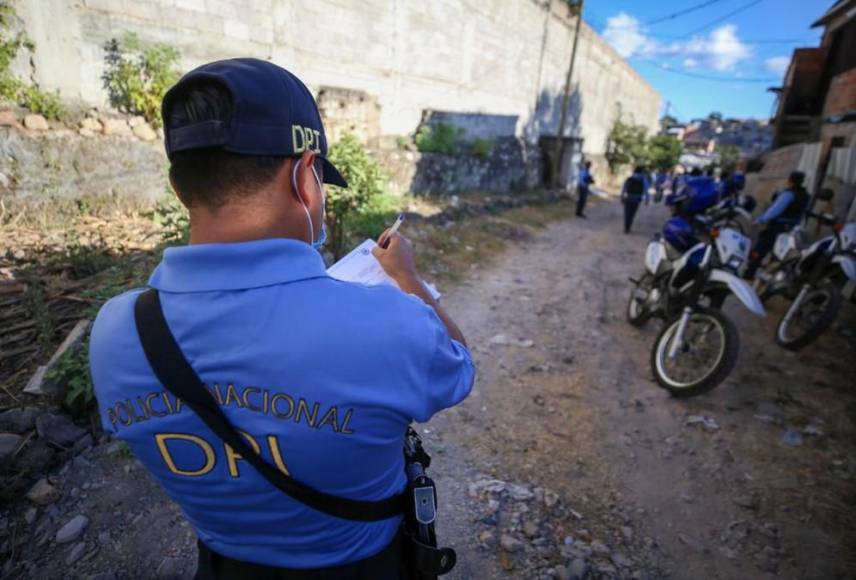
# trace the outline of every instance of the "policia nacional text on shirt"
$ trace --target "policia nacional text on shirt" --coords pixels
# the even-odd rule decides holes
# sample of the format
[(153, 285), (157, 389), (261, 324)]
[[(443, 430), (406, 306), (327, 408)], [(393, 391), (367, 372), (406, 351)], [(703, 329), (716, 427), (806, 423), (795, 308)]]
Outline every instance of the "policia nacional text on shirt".
[[(330, 279), (318, 249), (325, 239), (323, 182), (345, 187), (345, 180), (326, 158), (327, 139), (313, 96), (295, 75), (267, 61), (236, 59), (207, 64), (185, 75), (165, 96), (162, 108), (172, 187), (190, 212), (190, 245), (168, 249), (148, 281), (159, 297), (166, 323), (188, 362), (232, 424), (267, 462), (311, 488), (344, 498), (378, 501), (400, 492), (405, 486), (402, 447), (405, 428), (463, 400), (471, 390), (475, 371), (461, 331), (426, 290), (415, 268), (410, 243), (396, 232), (374, 255), (403, 291), (387, 286), (369, 287)], [(114, 297), (100, 311), (91, 334), (91, 370), (104, 428), (125, 442), (182, 510), (200, 538), (200, 577), (221, 577), (216, 570), (246, 566), (258, 577), (301, 578), (311, 570), (339, 569), (348, 578), (397, 578), (395, 555), (388, 554), (398, 534), (401, 517), (371, 522), (348, 521), (313, 510), (277, 489), (211, 431), (183, 401), (169, 393), (151, 370), (135, 326), (135, 303), (142, 289)]]

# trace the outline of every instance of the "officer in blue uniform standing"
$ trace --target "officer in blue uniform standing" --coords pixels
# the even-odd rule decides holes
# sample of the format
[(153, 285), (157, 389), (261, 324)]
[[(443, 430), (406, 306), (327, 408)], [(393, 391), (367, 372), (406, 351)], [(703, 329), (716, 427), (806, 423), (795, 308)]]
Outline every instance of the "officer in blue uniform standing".
[(584, 211), (590, 190), (590, 186), (594, 184), (594, 180), (590, 173), (591, 165), (591, 161), (586, 161), (580, 171), (577, 192), (576, 217), (586, 218)]
[(624, 233), (629, 234), (636, 214), (643, 197), (647, 200), (648, 196), (649, 183), (644, 167), (638, 165), (634, 170), (633, 174), (625, 180), (621, 192), (621, 200), (624, 206)]
[[(345, 180), (327, 158), (326, 136), (313, 96), (296, 76), (271, 63), (248, 58), (209, 63), (185, 75), (165, 96), (162, 108), (172, 187), (190, 212), (190, 245), (167, 249), (148, 283), (157, 294), (167, 327), (199, 381), (235, 428), (264, 462), (302, 485), (344, 500), (381, 501), (401, 493), (406, 484), (402, 448), (406, 427), (462, 401), (471, 391), (475, 371), (461, 331), (422, 284), (408, 240), (395, 232), (374, 254), (402, 290), (389, 286), (369, 287), (330, 279), (318, 249), (325, 239), (323, 182), (346, 188)], [(126, 443), (184, 513), (199, 537), (199, 578), (398, 578), (401, 558), (400, 515), (356, 521), (321, 513), (275, 487), (206, 424), (154, 374), (135, 308), (143, 290), (134, 290), (111, 299), (100, 311), (91, 336), (91, 370), (104, 428)]]

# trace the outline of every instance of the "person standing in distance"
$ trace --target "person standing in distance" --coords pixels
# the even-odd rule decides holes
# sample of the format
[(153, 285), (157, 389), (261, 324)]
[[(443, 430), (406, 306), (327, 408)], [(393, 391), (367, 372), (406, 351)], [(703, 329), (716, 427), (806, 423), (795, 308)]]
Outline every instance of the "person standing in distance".
[(624, 233), (629, 234), (637, 211), (643, 198), (647, 196), (648, 183), (644, 167), (638, 166), (634, 170), (633, 174), (625, 180), (621, 193), (621, 200), (624, 205)]
[(591, 161), (586, 161), (583, 165), (580, 171), (577, 192), (576, 217), (586, 218), (584, 211), (590, 187), (595, 182), (590, 172), (591, 166)]
[[(422, 284), (408, 239), (395, 232), (374, 255), (400, 287), (358, 285), (329, 278), (318, 249), (324, 241), (325, 183), (347, 187), (345, 179), (326, 157), (327, 143), (317, 106), (309, 90), (295, 75), (269, 62), (253, 59), (232, 59), (206, 64), (185, 75), (164, 97), (162, 109), (171, 185), (190, 213), (190, 245), (167, 249), (148, 282), (158, 293), (166, 323), (188, 362), (232, 424), (271, 466), (315, 490), (348, 500), (381, 501), (401, 493), (406, 484), (402, 447), (407, 426), (463, 401), (472, 388), (475, 370), (462, 332)], [(133, 290), (109, 300), (99, 312), (91, 336), (90, 365), (103, 426), (126, 444), (182, 510), (199, 537), (198, 578), (305, 578), (398, 579), (401, 560), (401, 515), (377, 521), (355, 521), (327, 515), (296, 500), (273, 485), (215, 435), (189, 407), (171, 395), (157, 379), (143, 351), (135, 326), (135, 303), (142, 290)]]

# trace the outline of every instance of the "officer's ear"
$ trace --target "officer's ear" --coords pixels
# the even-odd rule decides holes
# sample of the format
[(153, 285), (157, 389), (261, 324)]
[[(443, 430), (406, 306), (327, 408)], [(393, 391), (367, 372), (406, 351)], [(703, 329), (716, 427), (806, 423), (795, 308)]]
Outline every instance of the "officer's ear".
[(298, 201), (302, 201), (313, 214), (321, 208), (323, 204), (323, 193), (320, 189), (318, 181), (314, 169), (316, 154), (312, 151), (304, 151), (300, 158), (293, 160), (292, 172), (297, 186), (295, 193), (298, 197)]

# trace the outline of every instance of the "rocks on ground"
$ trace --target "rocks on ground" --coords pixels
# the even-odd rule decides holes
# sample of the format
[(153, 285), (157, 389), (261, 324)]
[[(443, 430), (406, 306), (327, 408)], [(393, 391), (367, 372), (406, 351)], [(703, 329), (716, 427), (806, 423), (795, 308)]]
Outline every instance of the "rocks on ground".
[(624, 519), (614, 528), (592, 529), (602, 524), (588, 521), (584, 515), (568, 506), (555, 492), (541, 487), (530, 487), (483, 476), (468, 486), (468, 495), (475, 500), (479, 516), (476, 520), (482, 529), (476, 536), (481, 550), (494, 552), (503, 570), (528, 578), (571, 578), (610, 577), (620, 573), (623, 578), (658, 574), (651, 547), (640, 548), (635, 540), (633, 530)]
[(89, 519), (83, 515), (77, 515), (60, 528), (56, 535), (56, 541), (61, 544), (75, 541), (83, 534), (89, 523)]

